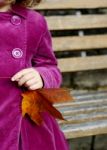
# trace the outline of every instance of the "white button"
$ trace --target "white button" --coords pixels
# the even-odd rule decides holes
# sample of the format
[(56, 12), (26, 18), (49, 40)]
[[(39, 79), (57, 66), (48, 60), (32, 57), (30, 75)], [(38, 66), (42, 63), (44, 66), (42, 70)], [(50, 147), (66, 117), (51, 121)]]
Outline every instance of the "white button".
[(20, 48), (16, 48), (12, 50), (12, 56), (15, 58), (21, 58), (23, 56), (23, 52)]
[(19, 16), (15, 15), (13, 16), (12, 16), (11, 20), (12, 24), (17, 25), (21, 24), (21, 18)]

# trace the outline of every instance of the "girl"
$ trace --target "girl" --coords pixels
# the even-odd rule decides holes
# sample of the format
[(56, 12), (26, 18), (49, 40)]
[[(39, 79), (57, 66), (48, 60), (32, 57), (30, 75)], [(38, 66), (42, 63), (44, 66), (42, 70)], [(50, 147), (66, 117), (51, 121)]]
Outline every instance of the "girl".
[(68, 144), (55, 119), (50, 115), (46, 111), (42, 114), (44, 118), (44, 123), (40, 126), (36, 125), (28, 116), (22, 118), (21, 105), (21, 101), (22, 99), (21, 94), (23, 87), (29, 90), (35, 90), (41, 88), (55, 88), (59, 87), (62, 81), (62, 77), (60, 71), (57, 66), (57, 63), (52, 47), (51, 35), (48, 29), (47, 23), (44, 17), (39, 13), (35, 11), (28, 8), (27, 6), (32, 6), (40, 2), (40, 0), (0, 0), (0, 60), (1, 58), (0, 65), (0, 150), (68, 150)]

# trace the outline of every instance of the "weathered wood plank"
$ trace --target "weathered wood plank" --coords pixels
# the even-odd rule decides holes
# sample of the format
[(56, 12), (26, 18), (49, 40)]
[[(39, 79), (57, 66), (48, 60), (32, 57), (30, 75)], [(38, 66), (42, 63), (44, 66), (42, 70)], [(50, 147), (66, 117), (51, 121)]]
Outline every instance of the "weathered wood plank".
[(69, 16), (71, 15), (63, 16), (54, 16), (46, 17), (47, 22), (50, 30), (68, 30), (83, 29), (101, 28), (106, 28), (107, 26), (107, 15), (105, 14), (103, 15), (85, 15), (79, 16), (73, 15)]
[(96, 100), (91, 100), (86, 103), (86, 101), (84, 102), (75, 102), (71, 103), (68, 105), (64, 104), (66, 105), (55, 106), (64, 116), (68, 116), (69, 114), (69, 116), (85, 113), (89, 113), (87, 114), (94, 112), (107, 112), (107, 99), (103, 99), (105, 100), (100, 100), (96, 101), (98, 100), (94, 101)]
[(82, 8), (80, 9), (85, 8), (85, 9), (88, 8), (86, 9), (91, 8), (106, 8), (107, 6), (107, 1), (105, 0), (93, 0), (95, 1), (91, 0), (86, 0), (88, 1), (84, 0), (56, 0), (58, 1), (54, 0), (43, 0), (43, 2), (39, 5), (32, 8), (35, 9), (47, 9), (45, 10), (52, 9), (77, 9)]
[[(59, 109), (62, 113), (65, 119), (68, 121), (58, 120), (58, 124), (59, 124), (67, 139), (75, 138), (80, 137), (88, 136), (92, 135), (103, 134), (107, 133), (107, 95), (106, 91), (93, 91), (88, 93), (88, 96), (87, 94), (83, 92), (79, 94), (78, 90), (77, 93), (77, 97), (75, 93), (75, 96), (78, 98), (74, 101), (68, 102), (68, 105), (67, 103), (63, 103), (63, 105), (59, 104), (56, 104), (55, 107)], [(73, 94), (73, 91), (72, 92)], [(102, 97), (104, 98), (101, 98)]]
[(68, 124), (73, 124), (88, 123), (93, 121), (97, 121), (107, 119), (107, 112), (99, 112), (95, 111), (91, 113), (85, 113), (81, 114), (83, 113), (73, 115), (71, 116), (64, 116), (65, 119), (67, 119), (67, 121), (60, 120), (57, 122), (61, 125)]
[[(55, 104), (55, 107), (61, 111), (64, 117), (68, 119), (68, 121), (66, 122), (58, 120), (58, 122), (67, 139), (71, 139), (72, 138), (88, 136), (92, 135), (103, 134), (107, 133), (106, 129), (107, 123), (106, 125), (107, 119), (106, 120), (107, 108), (107, 90), (101, 91), (92, 91), (87, 93), (86, 91), (84, 92), (85, 91), (79, 92), (81, 91), (75, 91), (71, 90), (71, 92), (74, 96), (75, 94), (76, 99), (77, 100), (65, 103)], [(101, 127), (101, 131), (100, 129)]]
[(90, 92), (88, 90), (88, 93), (83, 90), (82, 92), (79, 90), (73, 91), (75, 90), (71, 90), (71, 92), (70, 92), (72, 95), (74, 99), (75, 100), (73, 100), (66, 102), (59, 103), (55, 103), (54, 106), (58, 108), (58, 107), (62, 107), (75, 106), (82, 104), (84, 105), (87, 104), (87, 105), (91, 103), (100, 103), (100, 102), (102, 103), (107, 101), (107, 90), (101, 91), (102, 90), (98, 91), (94, 91), (94, 90)]
[(85, 101), (89, 100), (90, 101), (92, 99), (97, 100), (102, 99), (106, 99), (107, 97), (107, 89), (103, 89), (105, 90), (97, 90), (99, 91), (95, 90), (87, 91), (81, 90), (83, 91), (77, 90), (79, 91), (75, 90), (76, 91), (72, 90), (71, 90), (70, 94), (72, 94), (75, 98), (76, 96), (76, 101)]
[(65, 125), (61, 126), (62, 130), (64, 133), (67, 139), (75, 138), (79, 137), (83, 137), (88, 136), (102, 134), (107, 134), (107, 120), (98, 120), (100, 121), (95, 121), (87, 123), (75, 124)]
[[(64, 117), (67, 116), (73, 116), (79, 114), (86, 114), (87, 113), (88, 114), (98, 112), (102, 112), (107, 113), (107, 103), (104, 107), (104, 105), (100, 107), (101, 106), (97, 107), (96, 106), (88, 107), (83, 107), (76, 109), (71, 109), (73, 108), (69, 109), (68, 107), (68, 110), (64, 110), (58, 109), (62, 114)], [(96, 108), (97, 108), (97, 109), (96, 110)], [(65, 123), (66, 125), (66, 122)]]
[(64, 58), (58, 59), (58, 66), (62, 72), (72, 72), (79, 71), (92, 70), (99, 69), (103, 69), (107, 68), (107, 57), (106, 55), (102, 56), (104, 55), (100, 56), (94, 56), (88, 57), (90, 56), (86, 57), (82, 57), (70, 58)]
[(103, 48), (107, 48), (107, 35), (93, 35), (89, 36), (85, 36), (81, 37), (77, 36), (65, 37), (67, 36), (63, 37), (55, 37), (52, 39), (53, 43), (53, 47), (54, 51), (65, 51), (70, 50), (72, 51), (77, 50), (75, 51), (84, 50), (92, 49)]
[(83, 100), (77, 100), (70, 102), (60, 103), (54, 104), (55, 107), (61, 109), (65, 108), (65, 109), (69, 110), (70, 108), (71, 106), (71, 108), (74, 107), (72, 108), (76, 107), (80, 107), (81, 105), (84, 106), (88, 106), (86, 105), (90, 106), (99, 105), (103, 104), (103, 105), (107, 104), (107, 98), (103, 99), (98, 99), (96, 100), (92, 99), (88, 100), (81, 101)]

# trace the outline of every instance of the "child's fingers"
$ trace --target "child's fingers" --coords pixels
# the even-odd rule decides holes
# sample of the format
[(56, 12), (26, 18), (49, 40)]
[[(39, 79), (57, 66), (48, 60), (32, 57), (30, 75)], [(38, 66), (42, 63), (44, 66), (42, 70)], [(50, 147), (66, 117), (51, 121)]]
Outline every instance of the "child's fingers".
[(15, 74), (11, 79), (13, 81), (17, 81), (19, 86), (22, 86), (24, 83), (24, 87), (25, 86), (29, 89), (33, 90), (43, 87), (43, 82), (39, 73), (33, 68), (26, 68), (28, 69), (24, 69)]
[(41, 84), (39, 82), (36, 84), (32, 85), (29, 87), (27, 88), (30, 90), (35, 90), (41, 88)]
[(24, 69), (15, 74), (11, 79), (13, 81), (17, 80), (26, 74), (31, 72), (32, 70), (32, 68), (26, 68), (28, 69)]
[(36, 78), (35, 78), (31, 75), (29, 74), (26, 78), (26, 76), (21, 78), (18, 82), (19, 87), (20, 86), (24, 84), (25, 86), (29, 86), (35, 83), (36, 83)]
[(24, 84), (35, 77), (34, 76), (32, 73), (27, 73), (29, 74), (26, 74), (19, 79), (18, 82), (19, 86), (23, 85)]
[(38, 80), (37, 82), (35, 78), (33, 78), (31, 79), (26, 82), (25, 82), (24, 86), (29, 87), (35, 84), (36, 83), (37, 85)]

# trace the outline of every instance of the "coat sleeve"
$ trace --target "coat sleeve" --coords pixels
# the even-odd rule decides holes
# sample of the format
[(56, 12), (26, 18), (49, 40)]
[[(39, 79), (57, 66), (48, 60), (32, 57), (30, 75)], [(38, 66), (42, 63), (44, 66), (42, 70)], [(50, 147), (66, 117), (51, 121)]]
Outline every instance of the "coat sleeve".
[(42, 78), (44, 86), (42, 87), (47, 88), (56, 88), (60, 87), (60, 86), (62, 82), (62, 75), (59, 68), (58, 69), (58, 64), (57, 60), (53, 51), (52, 45), (52, 41), (51, 34), (48, 28), (47, 22), (46, 21), (44, 17), (44, 20), (45, 32), (43, 33), (39, 42), (36, 54), (33, 56), (32, 63), (34, 68), (38, 71)]

